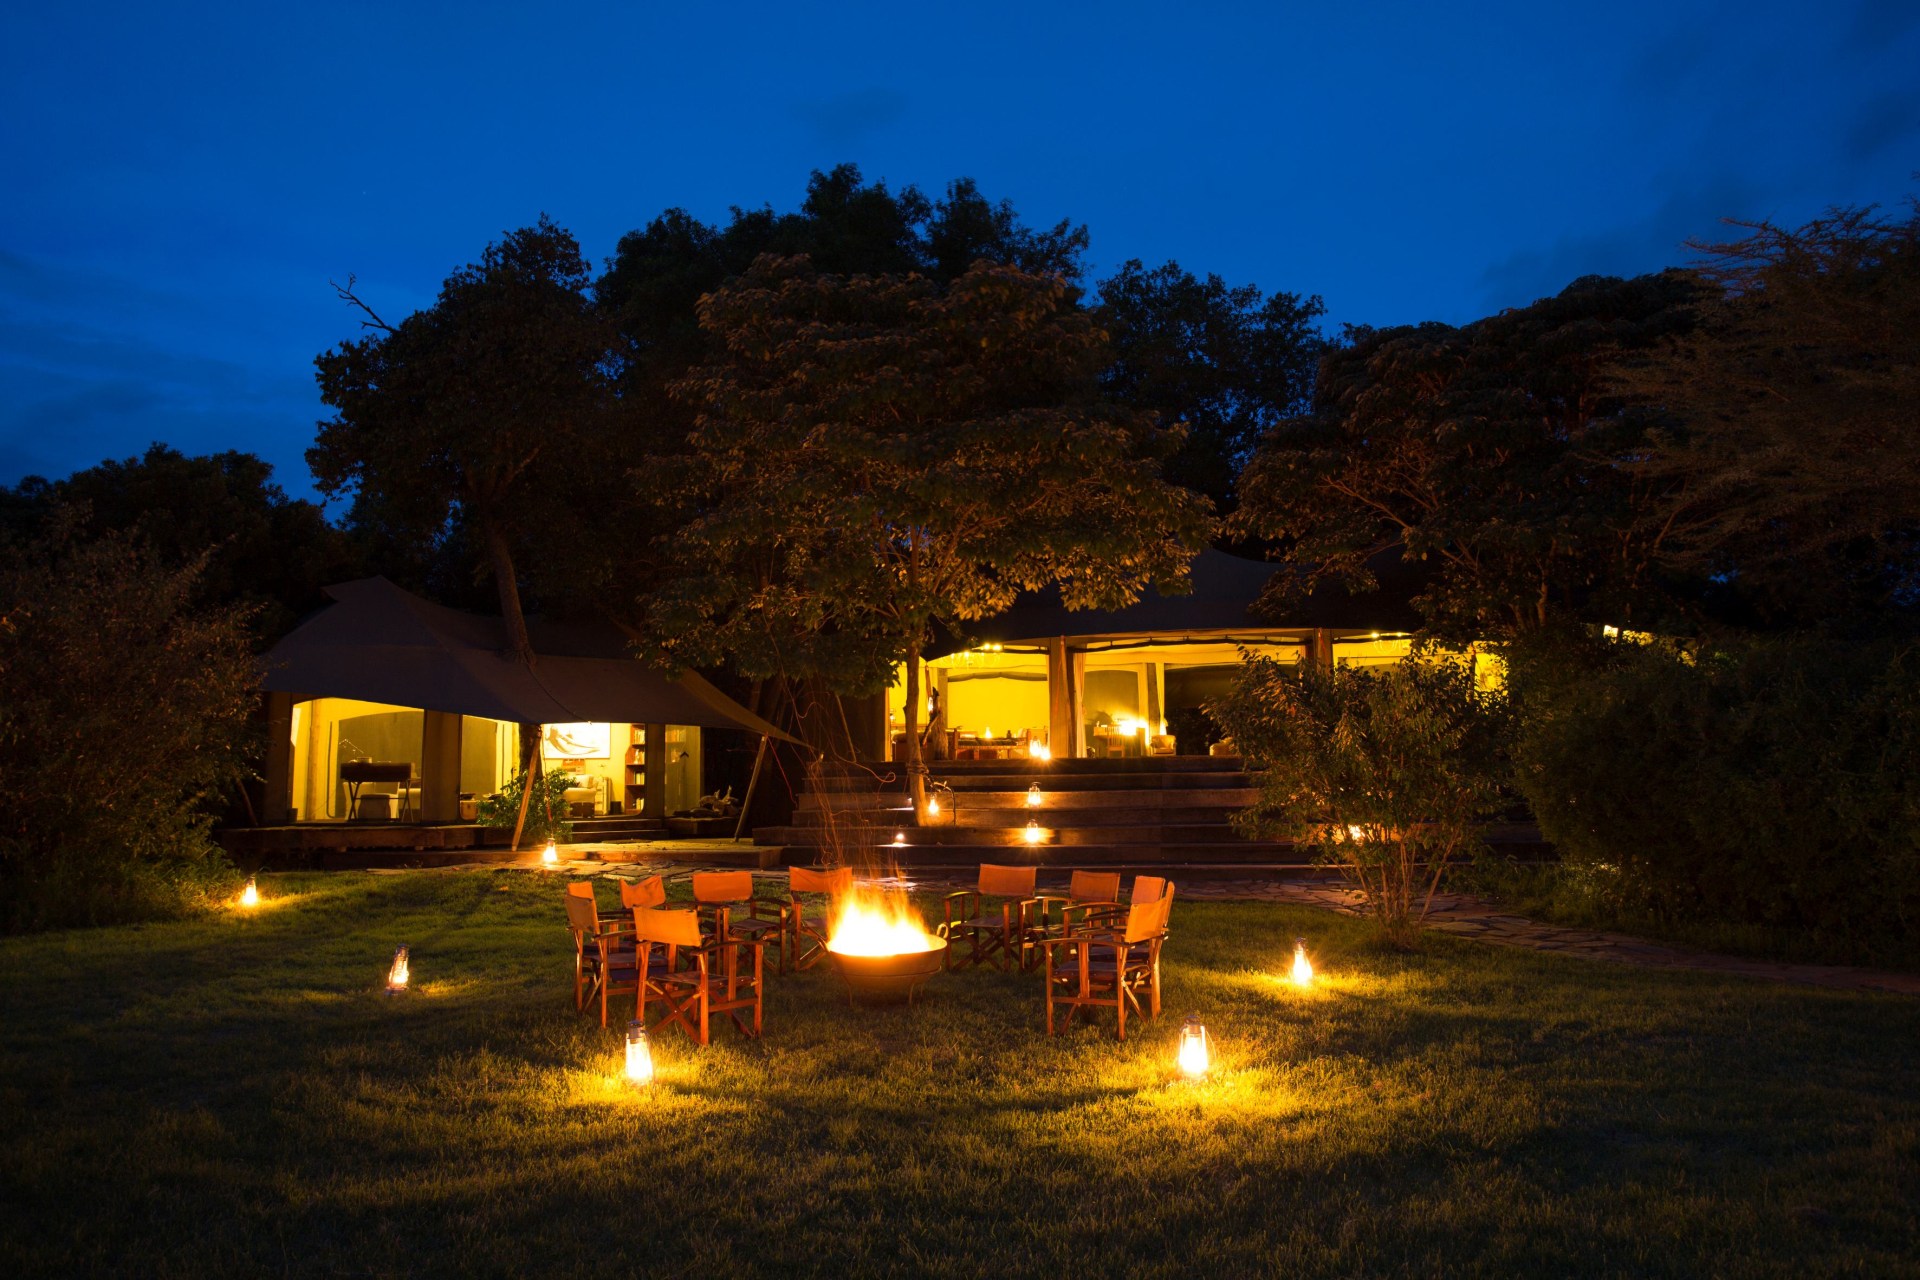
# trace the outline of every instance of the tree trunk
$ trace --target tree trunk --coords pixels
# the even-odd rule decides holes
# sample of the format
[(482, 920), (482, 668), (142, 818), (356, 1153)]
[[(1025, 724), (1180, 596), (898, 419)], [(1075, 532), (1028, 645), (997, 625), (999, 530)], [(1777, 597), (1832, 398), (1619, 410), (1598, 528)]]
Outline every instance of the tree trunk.
[(504, 532), (487, 520), (484, 524), (484, 537), (499, 596), (510, 647), (516, 657), (530, 667), (536, 662), (521, 604), (510, 546)]
[(903, 759), (913, 811), (917, 823), (924, 817), (926, 792), (926, 767), (922, 755), (918, 725), (921, 701), (920, 643), (917, 638), (908, 643), (905, 659), (907, 667), (906, 684), (906, 704), (904, 710), (905, 741)]

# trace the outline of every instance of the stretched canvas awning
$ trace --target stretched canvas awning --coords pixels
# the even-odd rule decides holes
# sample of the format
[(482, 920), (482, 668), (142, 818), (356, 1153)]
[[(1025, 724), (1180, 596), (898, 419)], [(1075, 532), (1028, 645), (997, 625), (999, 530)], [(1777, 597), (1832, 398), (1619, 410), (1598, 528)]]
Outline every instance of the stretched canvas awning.
[(614, 722), (672, 724), (734, 729), (795, 740), (737, 703), (692, 671), (665, 672), (628, 656), (625, 639), (613, 627), (530, 622), (529, 629), (538, 660), (531, 668), (511, 655), (502, 619), (462, 612), (422, 600), (380, 576), (327, 587), (332, 604), (288, 634), (265, 656), (265, 689), (305, 696), (349, 698), (520, 723)]

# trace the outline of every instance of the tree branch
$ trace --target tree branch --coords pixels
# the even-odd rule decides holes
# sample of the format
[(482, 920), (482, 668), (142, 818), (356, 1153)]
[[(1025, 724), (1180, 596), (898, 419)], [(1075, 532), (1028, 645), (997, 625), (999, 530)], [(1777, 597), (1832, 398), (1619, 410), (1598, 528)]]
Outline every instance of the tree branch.
[(354, 287), (357, 282), (357, 275), (350, 273), (346, 284), (342, 285), (330, 279), (328, 284), (335, 289), (337, 297), (362, 312), (365, 318), (361, 322), (362, 328), (373, 329), (391, 334), (396, 330), (356, 294)]

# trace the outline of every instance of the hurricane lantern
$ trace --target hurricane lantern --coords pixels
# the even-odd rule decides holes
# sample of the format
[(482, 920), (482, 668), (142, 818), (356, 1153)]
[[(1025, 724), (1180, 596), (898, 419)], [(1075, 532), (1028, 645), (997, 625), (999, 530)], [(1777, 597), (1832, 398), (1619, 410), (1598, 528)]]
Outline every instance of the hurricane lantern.
[(1306, 952), (1304, 938), (1296, 938), (1296, 945), (1291, 968), (1291, 979), (1296, 985), (1304, 987), (1311, 984), (1313, 977), (1313, 969)]
[(628, 1023), (625, 1041), (625, 1074), (628, 1082), (637, 1085), (650, 1085), (654, 1078), (654, 1069), (649, 1043), (644, 1025), (638, 1019)]
[(1178, 1047), (1177, 1062), (1180, 1071), (1189, 1078), (1198, 1079), (1206, 1076), (1210, 1065), (1210, 1042), (1206, 1028), (1197, 1017), (1189, 1017), (1181, 1028)]
[(1045, 762), (1051, 760), (1051, 751), (1049, 746), (1044, 743), (1036, 741), (1029, 743), (1029, 759)]
[(1038, 845), (1044, 843), (1046, 836), (1045, 830), (1039, 826), (1037, 820), (1030, 818), (1023, 832), (1023, 837), (1026, 844), (1031, 845)]
[(389, 994), (400, 994), (406, 991), (408, 986), (410, 950), (408, 946), (402, 944), (395, 952), (388, 975), (386, 989)]
[(553, 839), (549, 839), (542, 852), (541, 859), (543, 864), (547, 866), (557, 865), (558, 859), (557, 845)]
[(241, 906), (249, 908), (256, 907), (260, 901), (257, 886), (255, 879), (250, 877), (240, 894), (239, 901)]
[(1038, 783), (1033, 783), (1028, 789), (1025, 802), (1028, 808), (1038, 808), (1042, 803), (1042, 792)]

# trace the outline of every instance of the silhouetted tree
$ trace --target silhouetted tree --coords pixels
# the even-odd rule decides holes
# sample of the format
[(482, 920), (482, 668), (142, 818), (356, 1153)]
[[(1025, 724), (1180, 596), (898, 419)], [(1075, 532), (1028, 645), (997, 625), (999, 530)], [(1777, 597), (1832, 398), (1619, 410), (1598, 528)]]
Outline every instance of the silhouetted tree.
[(397, 541), (429, 546), (464, 535), (492, 574), (513, 645), (531, 661), (520, 590), (523, 571), (560, 593), (590, 591), (604, 584), (589, 579), (595, 565), (610, 575), (616, 568), (605, 559), (563, 553), (619, 518), (626, 445), (609, 409), (614, 339), (589, 293), (589, 269), (573, 236), (543, 217), (537, 226), (510, 232), (476, 263), (450, 275), (434, 305), (391, 326), (345, 289), (342, 295), (363, 308), (370, 334), (316, 359), (322, 398), (336, 413), (323, 424), (307, 459), (323, 493), (354, 495), (353, 519)]
[(260, 644), (271, 644), (303, 615), (324, 603), (321, 587), (362, 573), (359, 550), (343, 531), (328, 522), (319, 504), (289, 497), (272, 479), (273, 466), (253, 454), (234, 451), (191, 457), (156, 442), (141, 457), (107, 461), (55, 482), (32, 476), (10, 489), (0, 489), (0, 516), (20, 539), (45, 533), (55, 515), (77, 523), (76, 535), (86, 537), (109, 531), (136, 534), (165, 564), (177, 567), (205, 560), (193, 583), (198, 604), (247, 606)]
[(1110, 397), (1187, 424), (1186, 442), (1166, 467), (1166, 478), (1208, 496), (1224, 514), (1236, 505), (1235, 480), (1266, 433), (1283, 420), (1309, 410), (1316, 366), (1327, 346), (1316, 325), (1325, 310), (1320, 298), (1280, 292), (1267, 296), (1255, 285), (1229, 287), (1217, 274), (1199, 278), (1171, 261), (1153, 270), (1132, 259), (1099, 285), (1098, 317), (1111, 333), (1114, 358), (1103, 379)]
[(1417, 601), (1435, 633), (1463, 639), (1528, 630), (1568, 614), (1622, 623), (1665, 604), (1656, 590), (1658, 559), (1667, 531), (1661, 513), (1666, 483), (1635, 468), (1651, 448), (1659, 415), (1625, 408), (1609, 365), (1627, 353), (1646, 351), (1687, 328), (1702, 286), (1686, 272), (1673, 271), (1627, 280), (1587, 277), (1549, 299), (1459, 328), (1438, 324), (1358, 332), (1324, 360), (1313, 412), (1284, 422), (1269, 435), (1241, 478), (1240, 532), (1279, 541), (1296, 570), (1279, 581), (1296, 592), (1333, 580), (1361, 590), (1375, 585), (1368, 561), (1396, 550), (1433, 570), (1431, 585)]

